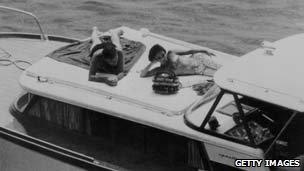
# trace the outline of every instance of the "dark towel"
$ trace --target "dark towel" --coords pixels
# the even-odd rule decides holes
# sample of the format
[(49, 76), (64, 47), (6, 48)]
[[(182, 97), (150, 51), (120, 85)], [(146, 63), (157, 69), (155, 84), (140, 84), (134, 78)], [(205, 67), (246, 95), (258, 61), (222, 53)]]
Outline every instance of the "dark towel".
[[(90, 52), (90, 48), (92, 43), (89, 39), (88, 41), (80, 42), (76, 42), (60, 48), (54, 51), (47, 55), (47, 56), (60, 62), (62, 62), (74, 65), (85, 69), (89, 69), (90, 65), (90, 58), (89, 56)], [(124, 68), (124, 72), (128, 72), (144, 52), (146, 48), (145, 49), (145, 45), (139, 42), (134, 41), (123, 38), (121, 38), (120, 41), (122, 46), (124, 59), (125, 63)]]

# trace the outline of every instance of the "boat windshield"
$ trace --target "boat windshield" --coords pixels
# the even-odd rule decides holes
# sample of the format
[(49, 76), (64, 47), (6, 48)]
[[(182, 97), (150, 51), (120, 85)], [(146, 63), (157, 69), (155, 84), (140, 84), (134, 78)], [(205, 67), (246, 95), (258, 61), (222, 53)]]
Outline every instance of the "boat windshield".
[[(304, 130), (303, 125), (304, 119), (304, 115), (298, 115), (299, 112), (279, 106), (259, 100), (223, 90), (220, 93), (207, 113), (201, 113), (204, 117), (201, 124), (194, 123), (192, 114), (199, 113), (195, 110), (200, 110), (200, 108), (193, 106), (193, 110), (189, 111), (184, 115), (186, 124), (190, 127), (198, 131), (209, 134), (234, 142), (254, 147), (261, 148), (264, 152), (266, 157), (275, 158), (292, 158), (300, 155), (304, 153), (304, 149), (302, 145), (304, 142), (303, 134), (301, 130)], [(234, 97), (227, 100), (227, 95)], [(224, 104), (220, 102), (224, 100)], [(297, 139), (297, 142), (292, 140)], [(281, 150), (275, 150), (279, 148)]]

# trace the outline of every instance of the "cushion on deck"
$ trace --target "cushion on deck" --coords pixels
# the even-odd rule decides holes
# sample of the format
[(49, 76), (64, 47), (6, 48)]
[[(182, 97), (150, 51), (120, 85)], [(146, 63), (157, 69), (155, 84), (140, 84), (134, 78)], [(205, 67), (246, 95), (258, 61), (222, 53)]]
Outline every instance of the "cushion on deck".
[[(54, 51), (47, 55), (47, 56), (60, 62), (62, 62), (77, 66), (85, 69), (89, 69), (90, 65), (90, 48), (92, 43), (89, 39), (88, 41), (78, 42), (76, 42), (60, 48)], [(145, 45), (140, 42), (129, 40), (125, 38), (120, 38), (120, 41), (122, 46), (125, 63), (124, 70), (126, 72), (128, 72), (144, 52), (146, 48), (145, 49)]]

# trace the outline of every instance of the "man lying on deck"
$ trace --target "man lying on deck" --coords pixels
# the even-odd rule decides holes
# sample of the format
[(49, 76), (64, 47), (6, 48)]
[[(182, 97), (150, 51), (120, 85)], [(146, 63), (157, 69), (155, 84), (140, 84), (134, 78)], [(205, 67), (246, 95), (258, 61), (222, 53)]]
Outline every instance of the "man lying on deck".
[(92, 36), (92, 45), (90, 51), (91, 60), (89, 72), (89, 81), (103, 82), (111, 86), (116, 86), (118, 81), (124, 76), (123, 69), (124, 71), (124, 60), (122, 52), (122, 48), (120, 43), (119, 36), (123, 34), (122, 30), (116, 31), (109, 31), (110, 35), (110, 40), (108, 41), (104, 40), (100, 40), (100, 36), (106, 36), (106, 34), (98, 31), (97, 27), (93, 27), (92, 33), (91, 38)]
[[(158, 71), (165, 70), (169, 70), (174, 71), (176, 75), (204, 75), (208, 76), (213, 77), (214, 73), (222, 66), (212, 60), (211, 56), (215, 55), (205, 50), (200, 50), (178, 51), (169, 51), (167, 54), (165, 49), (161, 45), (156, 44), (150, 49), (149, 56), (149, 60), (151, 63), (146, 66), (141, 72), (140, 77), (147, 77), (155, 75)], [(158, 63), (159, 61), (161, 66), (150, 70), (154, 64)], [(192, 55), (189, 57), (185, 55)]]

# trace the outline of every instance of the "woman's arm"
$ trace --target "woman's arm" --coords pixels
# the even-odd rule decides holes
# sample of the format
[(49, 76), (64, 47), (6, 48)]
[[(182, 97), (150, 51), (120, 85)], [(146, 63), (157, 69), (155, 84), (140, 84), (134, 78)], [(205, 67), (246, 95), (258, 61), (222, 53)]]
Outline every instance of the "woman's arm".
[(160, 67), (155, 68), (150, 71), (151, 67), (158, 62), (154, 61), (150, 63), (142, 70), (141, 69), (140, 77), (147, 77), (152, 76), (158, 71)]
[(117, 79), (120, 80), (126, 75), (124, 72), (122, 72), (117, 75)]

